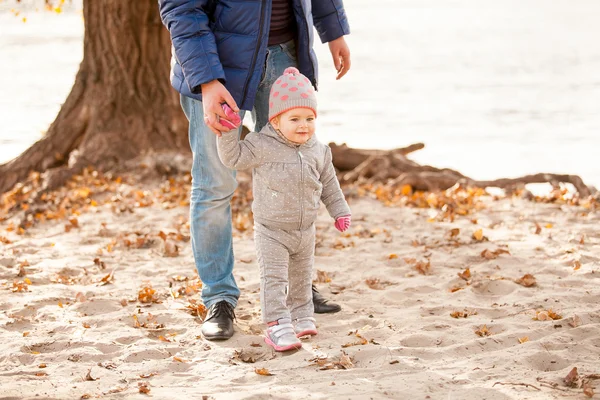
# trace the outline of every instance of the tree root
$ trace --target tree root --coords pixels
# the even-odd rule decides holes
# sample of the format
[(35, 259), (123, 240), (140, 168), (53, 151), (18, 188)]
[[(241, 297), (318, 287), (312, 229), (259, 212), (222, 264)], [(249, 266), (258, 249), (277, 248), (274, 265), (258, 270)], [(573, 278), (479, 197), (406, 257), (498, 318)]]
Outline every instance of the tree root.
[(394, 149), (388, 151), (355, 149), (348, 147), (344, 144), (340, 146), (330, 142), (334, 164), (339, 172), (340, 183), (357, 183), (373, 184), (377, 183), (386, 184), (393, 187), (408, 185), (414, 190), (423, 191), (436, 191), (445, 190), (459, 183), (467, 186), (483, 188), (490, 187), (496, 187), (504, 189), (510, 193), (531, 183), (550, 183), (556, 186), (560, 183), (570, 183), (575, 187), (581, 197), (587, 197), (594, 194), (595, 190), (587, 186), (579, 176), (563, 174), (541, 173), (514, 178), (505, 178), (494, 180), (476, 180), (464, 175), (457, 171), (447, 168), (441, 169), (426, 165), (421, 165), (407, 158), (406, 154), (424, 148), (423, 144), (419, 143), (403, 148)]

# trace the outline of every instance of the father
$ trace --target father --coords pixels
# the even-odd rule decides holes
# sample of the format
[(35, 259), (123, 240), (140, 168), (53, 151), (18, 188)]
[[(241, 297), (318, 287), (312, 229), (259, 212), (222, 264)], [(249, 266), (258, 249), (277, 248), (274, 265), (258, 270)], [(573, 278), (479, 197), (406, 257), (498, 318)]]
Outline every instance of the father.
[[(232, 273), (234, 263), (230, 201), (237, 184), (234, 172), (223, 166), (217, 154), (216, 136), (229, 129), (219, 123), (219, 117), (226, 117), (220, 105), (226, 103), (243, 117), (245, 110), (251, 110), (256, 132), (268, 122), (268, 104), (269, 92), (274, 80), (288, 67), (295, 66), (317, 87), (317, 61), (313, 48), (313, 24), (323, 43), (328, 42), (339, 80), (350, 69), (350, 53), (344, 38), (350, 32), (342, 0), (269, 0), (251, 1), (229, 0), (158, 0), (161, 18), (170, 33), (173, 46), (171, 84), (181, 95), (182, 107), (189, 121), (189, 140), (193, 155), (190, 223), (192, 248), (198, 273), (203, 283), (202, 300), (209, 310), (202, 327), (204, 337), (210, 340), (229, 339), (233, 334), (234, 311), (240, 293)], [(315, 313), (338, 312), (339, 305), (327, 302), (313, 287)]]

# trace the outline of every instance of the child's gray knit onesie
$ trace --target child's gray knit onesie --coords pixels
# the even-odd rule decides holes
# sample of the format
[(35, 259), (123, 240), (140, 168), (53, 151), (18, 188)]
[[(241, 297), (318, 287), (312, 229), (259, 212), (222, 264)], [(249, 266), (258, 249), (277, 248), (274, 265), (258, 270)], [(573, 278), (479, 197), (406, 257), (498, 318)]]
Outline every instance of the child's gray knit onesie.
[[(274, 130), (271, 124), (267, 124), (260, 133), (251, 132), (243, 141), (239, 141), (237, 131), (223, 133), (218, 142), (219, 155), (225, 166), (238, 170), (253, 169), (253, 191), (254, 199), (252, 207), (255, 223), (255, 242), (261, 275), (261, 308), (264, 322), (272, 322), (284, 318), (296, 319), (313, 316), (314, 310), (311, 287), (315, 240), (315, 223), (321, 200), (325, 204), (330, 215), (335, 219), (350, 214), (350, 210), (342, 192), (333, 167), (330, 148), (313, 137), (301, 145), (294, 144)], [(289, 281), (289, 292), (286, 299), (286, 289)]]

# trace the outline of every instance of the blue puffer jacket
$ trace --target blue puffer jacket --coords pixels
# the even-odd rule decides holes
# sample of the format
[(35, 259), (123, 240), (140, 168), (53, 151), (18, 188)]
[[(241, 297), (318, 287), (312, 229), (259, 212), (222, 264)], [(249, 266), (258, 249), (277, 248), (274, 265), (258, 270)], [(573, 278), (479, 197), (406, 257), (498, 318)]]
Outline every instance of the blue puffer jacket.
[[(252, 110), (256, 93), (263, 71), (269, 31), (272, 0), (158, 0), (161, 18), (170, 33), (173, 45), (173, 52), (171, 82), (175, 89), (184, 95), (201, 100), (201, 84), (217, 79), (224, 83), (241, 109)], [(313, 22), (323, 43), (331, 41), (349, 33), (349, 26), (341, 0), (292, 0), (298, 29), (297, 51), (299, 71), (309, 78), (316, 87), (317, 81), (317, 61), (313, 48)]]

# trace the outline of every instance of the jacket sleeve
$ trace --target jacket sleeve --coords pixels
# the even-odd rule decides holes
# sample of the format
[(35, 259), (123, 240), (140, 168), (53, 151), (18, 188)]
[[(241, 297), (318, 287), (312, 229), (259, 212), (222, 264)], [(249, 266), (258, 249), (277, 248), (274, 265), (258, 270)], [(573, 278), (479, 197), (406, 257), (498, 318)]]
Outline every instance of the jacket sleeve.
[(193, 93), (200, 93), (200, 85), (218, 79), (225, 83), (225, 74), (217, 52), (215, 37), (209, 26), (209, 17), (207, 13), (209, 0), (158, 0), (160, 17), (163, 23), (167, 28), (170, 34), (176, 59), (181, 66), (185, 79)]
[(262, 134), (252, 132), (247, 135), (244, 140), (238, 140), (238, 130), (234, 130), (229, 132), (224, 132), (218, 139), (218, 154), (223, 164), (230, 169), (243, 170), (256, 167), (262, 162), (263, 147)]
[(349, 23), (344, 9), (342, 0), (311, 0), (312, 8), (313, 23), (319, 35), (322, 42), (325, 43), (332, 41), (350, 33)]
[(343, 216), (352, 214), (346, 201), (338, 180), (336, 174), (332, 159), (331, 149), (327, 145), (324, 166), (320, 176), (321, 183), (323, 184), (323, 190), (321, 195), (321, 199), (326, 206), (328, 212), (332, 218), (336, 219)]

